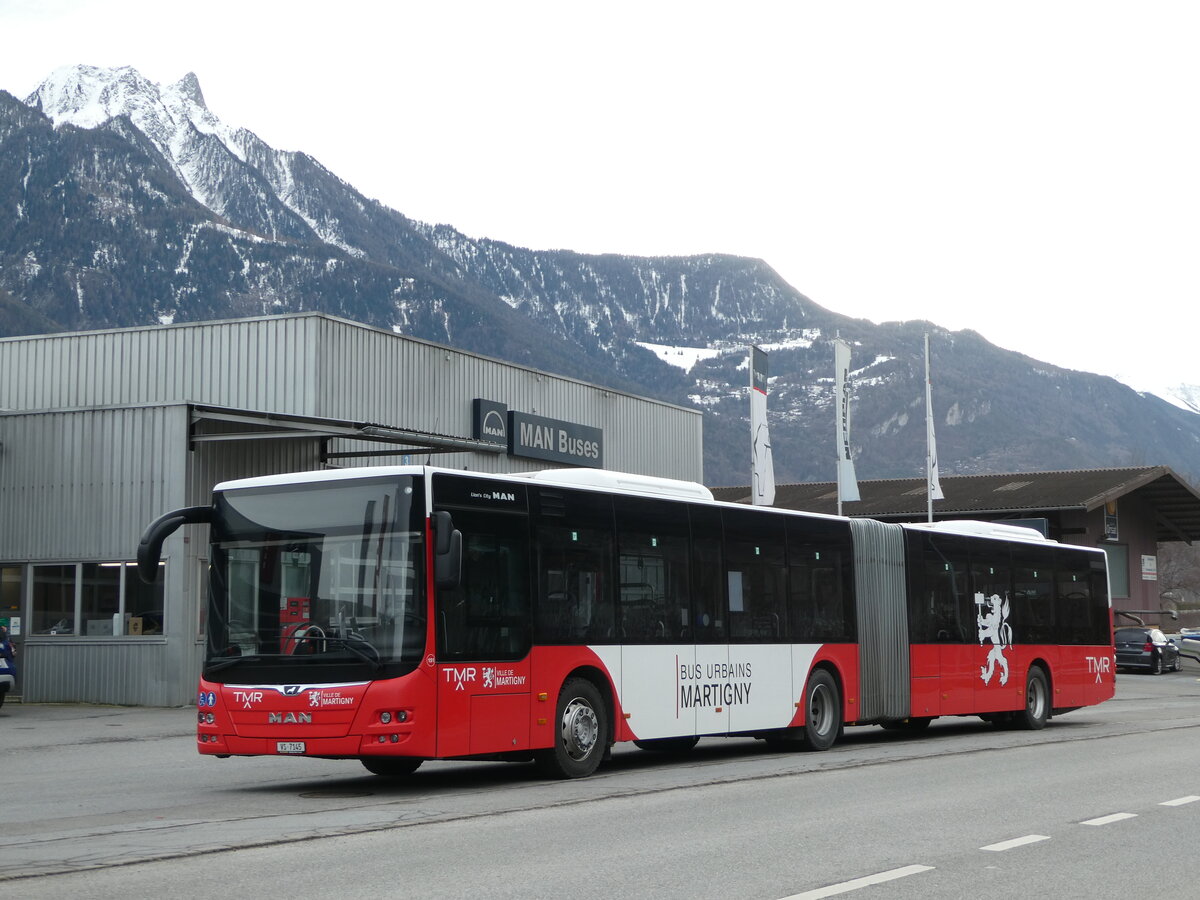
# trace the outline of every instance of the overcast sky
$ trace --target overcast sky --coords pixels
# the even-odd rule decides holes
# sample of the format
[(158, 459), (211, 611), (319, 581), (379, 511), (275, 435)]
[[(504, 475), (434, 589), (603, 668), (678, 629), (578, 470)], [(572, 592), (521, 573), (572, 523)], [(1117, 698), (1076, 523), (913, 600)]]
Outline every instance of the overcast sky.
[(972, 328), (996, 344), (1066, 367), (1113, 375), (1142, 390), (1200, 381), (1200, 175), (1200, 4), (1192, 2), (990, 2), (653, 2), (289, 2), (0, 0), (0, 87), (24, 99), (54, 68), (74, 64), (131, 66), (164, 85), (194, 70), (212, 111), (227, 124), (246, 126), (276, 148), (307, 151), (361, 191), (412, 217), (530, 248), (655, 255), (724, 252), (762, 258), (809, 298), (840, 313), (874, 320), (925, 319), (952, 330)]

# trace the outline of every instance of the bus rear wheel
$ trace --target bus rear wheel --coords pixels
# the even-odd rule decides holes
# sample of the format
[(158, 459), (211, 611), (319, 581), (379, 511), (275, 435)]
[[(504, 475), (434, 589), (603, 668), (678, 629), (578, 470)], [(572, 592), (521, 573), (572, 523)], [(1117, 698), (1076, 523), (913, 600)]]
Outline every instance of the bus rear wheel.
[(1040, 666), (1032, 666), (1029, 671), (1027, 678), (1024, 709), (1013, 713), (1013, 722), (1018, 728), (1028, 730), (1039, 730), (1044, 728), (1050, 717), (1051, 705), (1049, 686), (1046, 674)]
[(818, 669), (812, 673), (806, 686), (805, 695), (805, 722), (803, 728), (805, 745), (809, 750), (820, 751), (829, 749), (835, 742), (841, 730), (841, 708), (840, 693), (833, 677), (824, 669)]
[(382, 757), (361, 757), (361, 764), (371, 773), (378, 776), (390, 778), (402, 778), (411, 775), (421, 764), (423, 760), (403, 757)]
[(547, 778), (576, 778), (588, 776), (597, 769), (609, 744), (609, 722), (606, 707), (599, 691), (591, 681), (583, 678), (573, 678), (565, 682), (558, 698), (555, 722), (555, 742), (553, 748), (537, 752), (535, 758), (538, 768)]

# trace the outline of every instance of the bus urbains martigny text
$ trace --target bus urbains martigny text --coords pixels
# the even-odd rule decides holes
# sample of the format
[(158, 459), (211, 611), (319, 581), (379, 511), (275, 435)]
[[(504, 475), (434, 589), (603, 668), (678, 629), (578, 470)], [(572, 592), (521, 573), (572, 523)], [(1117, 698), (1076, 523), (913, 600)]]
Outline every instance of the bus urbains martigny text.
[(975, 715), (1000, 725), (1040, 730), (1054, 714), (1108, 700), (1114, 693), (1114, 656), (1105, 557), (1101, 550), (1058, 544), (1022, 527), (975, 523), (902, 525), (720, 503), (700, 484), (582, 469), (500, 476), (410, 466), (363, 468), (252, 478), (216, 485), (212, 505), (168, 512), (149, 526), (139, 549), (139, 571), (156, 578), (163, 540), (182, 523), (207, 523), (211, 540), (206, 656), (199, 686), (198, 750), (218, 757), (279, 754), (360, 760), (375, 775), (404, 777), (428, 759), (529, 759), (554, 778), (590, 775), (616, 740), (649, 750), (686, 751), (703, 735), (754, 736), (775, 746), (827, 750), (849, 724), (918, 729), (939, 716)]

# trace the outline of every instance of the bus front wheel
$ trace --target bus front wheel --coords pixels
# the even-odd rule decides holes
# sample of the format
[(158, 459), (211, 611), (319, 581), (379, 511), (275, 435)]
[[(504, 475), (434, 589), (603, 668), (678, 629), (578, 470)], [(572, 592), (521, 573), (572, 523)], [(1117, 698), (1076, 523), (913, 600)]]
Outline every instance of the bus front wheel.
[(545, 776), (555, 778), (575, 778), (588, 776), (596, 770), (606, 750), (609, 740), (609, 727), (606, 707), (599, 691), (591, 681), (583, 678), (571, 678), (564, 684), (558, 699), (555, 720), (555, 740), (553, 748), (539, 751), (535, 757), (538, 768)]
[(804, 741), (808, 749), (818, 751), (827, 750), (832, 746), (841, 730), (841, 710), (840, 693), (834, 679), (826, 669), (818, 669), (812, 673), (808, 681), (805, 692), (805, 704)]

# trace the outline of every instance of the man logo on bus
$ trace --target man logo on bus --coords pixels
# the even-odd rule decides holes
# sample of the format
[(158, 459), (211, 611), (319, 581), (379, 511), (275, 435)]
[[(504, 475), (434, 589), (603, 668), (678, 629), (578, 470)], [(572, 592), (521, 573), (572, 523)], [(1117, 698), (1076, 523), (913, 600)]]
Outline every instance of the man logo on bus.
[(997, 663), (1001, 669), (999, 683), (1002, 687), (1007, 683), (1009, 675), (1009, 664), (1003, 652), (1012, 645), (1012, 629), (1008, 623), (1009, 603), (1007, 598), (1002, 599), (997, 593), (987, 597), (979, 591), (974, 600), (977, 610), (978, 639), (981, 646), (987, 641), (991, 641), (992, 646), (987, 655), (987, 664), (981, 667), (981, 677), (985, 684), (989, 684), (995, 672)]

